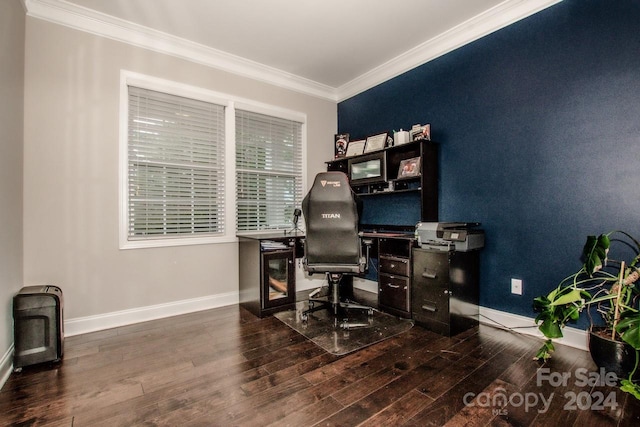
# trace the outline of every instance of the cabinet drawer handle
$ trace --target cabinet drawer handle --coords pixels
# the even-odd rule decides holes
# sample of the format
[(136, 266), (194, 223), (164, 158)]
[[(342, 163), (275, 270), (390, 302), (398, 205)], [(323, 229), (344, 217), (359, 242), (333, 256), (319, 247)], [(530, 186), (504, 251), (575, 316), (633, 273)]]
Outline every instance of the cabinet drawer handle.
[(434, 271), (425, 271), (422, 273), (422, 277), (427, 278), (434, 279), (437, 277), (437, 273)]
[(424, 310), (432, 312), (436, 312), (437, 311), (437, 307), (434, 305), (425, 305), (427, 304), (421, 306), (423, 307), (420, 307)]
[(387, 286), (395, 289), (399, 288), (401, 286), (397, 285), (387, 284)]

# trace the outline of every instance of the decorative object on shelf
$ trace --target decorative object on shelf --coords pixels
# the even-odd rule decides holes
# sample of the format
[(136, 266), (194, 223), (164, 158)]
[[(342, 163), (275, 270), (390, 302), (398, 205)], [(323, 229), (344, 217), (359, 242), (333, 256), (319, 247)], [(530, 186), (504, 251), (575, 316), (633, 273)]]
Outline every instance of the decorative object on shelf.
[(393, 138), (387, 132), (376, 135), (370, 136), (366, 139), (364, 153), (367, 153), (383, 149), (388, 146), (393, 146)]
[(401, 128), (399, 132), (394, 132), (394, 144), (395, 146), (399, 145), (404, 144), (411, 141), (409, 132), (402, 129)]
[(348, 174), (351, 185), (357, 185), (379, 183), (386, 181), (386, 162), (383, 150), (378, 152), (356, 157), (349, 158), (348, 163)]
[(411, 141), (421, 140), (425, 140), (430, 141), (431, 139), (431, 133), (430, 124), (422, 125), (417, 124), (412, 126), (410, 133), (410, 137)]
[(356, 141), (349, 141), (346, 153), (346, 157), (354, 156), (363, 154), (366, 141), (367, 140), (360, 140)]
[(401, 161), (398, 172), (398, 178), (403, 178), (419, 176), (420, 174), (420, 157), (416, 157), (407, 159)]
[(342, 134), (335, 134), (335, 141), (334, 150), (335, 154), (334, 157), (337, 158), (344, 157), (347, 151), (347, 147), (349, 142), (349, 133)]
[[(604, 327), (600, 328), (592, 325), (589, 331), (589, 347), (591, 355), (596, 365), (608, 372), (615, 372), (621, 383), (621, 390), (627, 392), (640, 400), (640, 382), (637, 374), (640, 355), (640, 293), (638, 286), (640, 275), (640, 242), (628, 233), (617, 230), (598, 236), (592, 235), (587, 237), (582, 253), (583, 265), (578, 271), (565, 278), (547, 295), (536, 297), (533, 302), (534, 310), (539, 313), (534, 322), (547, 339), (534, 358), (546, 361), (554, 350), (552, 339), (563, 337), (562, 330), (567, 323), (578, 320), (582, 312), (586, 311), (591, 322), (590, 308), (595, 307), (603, 319)], [(616, 243), (619, 253), (629, 254), (629, 261), (610, 259), (609, 254), (611, 243)], [(605, 339), (600, 339), (602, 334), (606, 330)]]

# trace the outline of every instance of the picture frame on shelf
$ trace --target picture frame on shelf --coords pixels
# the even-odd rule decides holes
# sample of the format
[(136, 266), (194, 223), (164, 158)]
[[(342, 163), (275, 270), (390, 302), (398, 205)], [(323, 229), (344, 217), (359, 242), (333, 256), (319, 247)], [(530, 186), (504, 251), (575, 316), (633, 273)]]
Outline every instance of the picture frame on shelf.
[(415, 157), (407, 159), (401, 161), (400, 164), (397, 177), (398, 179), (419, 176), (420, 174), (420, 157)]
[(410, 140), (413, 141), (422, 140), (431, 141), (431, 128), (429, 123), (425, 125), (414, 125), (410, 131)]
[(364, 153), (367, 153), (384, 149), (387, 145), (388, 141), (390, 138), (388, 132), (377, 134), (378, 135), (369, 136), (366, 140), (364, 151)]
[(346, 153), (346, 157), (349, 157), (363, 154), (366, 142), (366, 140), (358, 140), (356, 141), (350, 141), (348, 144)]
[(349, 133), (345, 133), (341, 134), (336, 134), (334, 138), (334, 158), (338, 158), (345, 157), (349, 140)]

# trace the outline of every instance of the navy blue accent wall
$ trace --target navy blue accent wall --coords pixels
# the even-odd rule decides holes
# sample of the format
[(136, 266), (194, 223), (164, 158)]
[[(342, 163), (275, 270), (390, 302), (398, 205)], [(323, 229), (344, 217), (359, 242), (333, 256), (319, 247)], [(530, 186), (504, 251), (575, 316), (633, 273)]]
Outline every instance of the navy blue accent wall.
[(401, 226), (410, 228), (415, 226), (421, 220), (420, 197), (418, 193), (407, 192), (409, 193), (393, 193), (374, 196), (362, 196), (363, 210), (360, 220), (360, 224), (371, 225), (386, 225)]
[[(640, 0), (566, 0), (338, 104), (339, 132), (349, 132), (353, 139), (418, 123), (432, 123), (432, 140), (440, 142), (440, 195), (439, 216), (441, 221), (480, 221), (487, 233), (486, 246), (481, 255), (481, 304), (487, 307), (533, 317), (531, 302), (535, 296), (548, 293), (555, 284), (580, 266), (579, 258), (585, 236), (620, 228), (640, 236)], [(524, 296), (510, 294), (511, 277), (524, 279)]]

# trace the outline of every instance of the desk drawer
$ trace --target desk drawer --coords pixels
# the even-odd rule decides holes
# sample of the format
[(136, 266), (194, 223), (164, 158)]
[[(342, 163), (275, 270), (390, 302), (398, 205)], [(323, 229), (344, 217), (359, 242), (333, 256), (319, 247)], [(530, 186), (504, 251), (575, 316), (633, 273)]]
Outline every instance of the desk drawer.
[(412, 305), (411, 309), (413, 318), (418, 322), (423, 321), (434, 321), (444, 323), (449, 323), (450, 305), (450, 294), (447, 289), (436, 286), (432, 286), (427, 283), (418, 283), (414, 282), (411, 297)]
[(379, 305), (406, 312), (410, 312), (410, 298), (409, 277), (400, 277), (387, 274), (381, 273), (379, 277)]
[(392, 275), (396, 275), (408, 277), (410, 276), (410, 270), (409, 259), (403, 258), (392, 257), (384, 256), (380, 256), (380, 264), (379, 268), (381, 273), (387, 273)]

